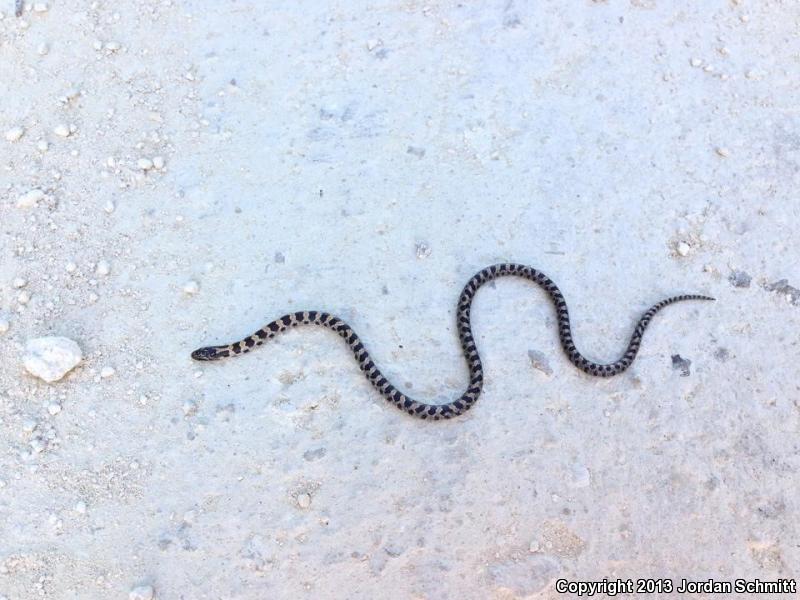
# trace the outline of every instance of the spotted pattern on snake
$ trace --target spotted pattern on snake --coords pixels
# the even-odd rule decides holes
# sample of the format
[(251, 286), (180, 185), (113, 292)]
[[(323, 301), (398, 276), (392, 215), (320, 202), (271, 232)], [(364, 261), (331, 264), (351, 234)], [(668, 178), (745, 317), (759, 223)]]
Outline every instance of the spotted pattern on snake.
[(515, 276), (535, 282), (547, 292), (556, 309), (561, 346), (571, 362), (587, 374), (600, 377), (610, 377), (624, 372), (632, 363), (639, 349), (643, 334), (654, 315), (664, 307), (675, 302), (689, 300), (715, 300), (711, 297), (695, 294), (674, 296), (659, 302), (646, 311), (638, 321), (626, 350), (619, 360), (606, 364), (598, 364), (590, 361), (580, 354), (573, 341), (568, 310), (564, 297), (554, 282), (535, 268), (519, 264), (505, 263), (485, 268), (473, 276), (464, 287), (457, 304), (457, 327), (463, 353), (469, 368), (469, 386), (459, 398), (446, 404), (431, 404), (410, 398), (391, 384), (376, 366), (355, 331), (340, 318), (326, 312), (316, 311), (305, 311), (288, 314), (268, 324), (243, 340), (227, 345), (203, 347), (192, 352), (191, 357), (199, 361), (212, 361), (249, 352), (285, 330), (302, 325), (318, 325), (333, 330), (348, 343), (364, 375), (384, 398), (401, 410), (416, 417), (434, 420), (447, 419), (464, 414), (475, 404), (482, 390), (484, 379), (483, 369), (471, 328), (470, 315), (472, 300), (479, 289), (488, 282), (500, 277)]

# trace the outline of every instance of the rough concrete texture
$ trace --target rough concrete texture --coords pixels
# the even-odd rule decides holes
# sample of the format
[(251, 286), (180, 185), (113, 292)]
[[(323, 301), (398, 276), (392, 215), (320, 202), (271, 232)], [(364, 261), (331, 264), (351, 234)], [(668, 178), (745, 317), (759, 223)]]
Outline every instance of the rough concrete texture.
[[(6, 0), (0, 22), (0, 325), (0, 598), (123, 599), (150, 589), (160, 599), (364, 598), (556, 598), (555, 580), (654, 577), (771, 580), (799, 576), (800, 388), (798, 383), (800, 156), (798, 3), (737, 0), (265, 2), (235, 1), (49, 2), (23, 5), (20, 18)], [(523, 281), (503, 280), (479, 293), (472, 319), (487, 375), (485, 393), (468, 416), (444, 423), (417, 422), (387, 405), (363, 378), (340, 339), (326, 331), (292, 331), (247, 357), (207, 366), (189, 360), (197, 346), (235, 340), (289, 310), (327, 309), (350, 321), (391, 380), (417, 397), (443, 402), (462, 392), (467, 377), (453, 325), (457, 292), (476, 269), (505, 259), (532, 264), (556, 280), (570, 303), (577, 344), (593, 360), (616, 359), (641, 311), (667, 295), (710, 293), (718, 303), (678, 303), (656, 316), (632, 370), (611, 380), (589, 378), (566, 361), (557, 343), (553, 310), (542, 291)], [(28, 338), (65, 336), (80, 344), (85, 361), (61, 380), (49, 385), (24, 373), (21, 358)]]

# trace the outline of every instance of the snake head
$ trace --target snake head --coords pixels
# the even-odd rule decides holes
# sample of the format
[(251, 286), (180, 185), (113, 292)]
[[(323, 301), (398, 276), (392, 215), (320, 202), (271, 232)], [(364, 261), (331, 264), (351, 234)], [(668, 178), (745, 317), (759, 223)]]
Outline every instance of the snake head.
[(198, 361), (210, 361), (219, 359), (221, 357), (218, 352), (220, 347), (211, 346), (209, 347), (203, 347), (196, 350), (191, 353), (191, 358)]

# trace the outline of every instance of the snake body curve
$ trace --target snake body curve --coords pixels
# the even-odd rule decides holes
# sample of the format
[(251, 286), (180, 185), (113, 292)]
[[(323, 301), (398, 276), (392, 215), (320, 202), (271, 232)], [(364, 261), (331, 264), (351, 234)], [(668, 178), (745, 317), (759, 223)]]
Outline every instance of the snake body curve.
[(422, 419), (441, 420), (463, 415), (474, 405), (483, 389), (484, 373), (471, 328), (470, 315), (472, 301), (479, 288), (498, 277), (515, 276), (535, 282), (547, 292), (556, 309), (561, 346), (571, 362), (587, 374), (602, 377), (610, 377), (624, 372), (632, 363), (639, 349), (644, 331), (655, 314), (664, 307), (675, 302), (689, 300), (715, 300), (708, 296), (695, 294), (674, 296), (659, 302), (646, 311), (638, 321), (626, 350), (619, 360), (606, 364), (599, 364), (588, 360), (578, 351), (573, 341), (568, 311), (564, 297), (554, 282), (540, 271), (522, 264), (504, 263), (484, 268), (472, 277), (462, 290), (457, 307), (457, 326), (463, 352), (469, 368), (469, 386), (457, 400), (444, 404), (431, 404), (410, 398), (389, 382), (375, 365), (358, 336), (346, 322), (331, 314), (319, 311), (305, 311), (288, 314), (269, 323), (248, 337), (228, 345), (203, 347), (192, 352), (191, 357), (199, 361), (212, 361), (249, 352), (285, 330), (302, 325), (318, 325), (333, 330), (348, 343), (361, 369), (369, 381), (385, 399), (404, 412)]

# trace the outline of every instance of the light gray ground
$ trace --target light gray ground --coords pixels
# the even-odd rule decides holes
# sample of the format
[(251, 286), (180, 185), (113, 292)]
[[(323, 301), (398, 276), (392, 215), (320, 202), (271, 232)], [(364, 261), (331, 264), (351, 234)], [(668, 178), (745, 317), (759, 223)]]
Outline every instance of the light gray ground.
[[(0, 335), (0, 599), (125, 599), (136, 586), (151, 585), (159, 599), (366, 598), (556, 598), (555, 579), (799, 577), (800, 279), (797, 225), (800, 218), (800, 47), (797, 2), (730, 0), (268, 2), (235, 1), (47, 2), (15, 15), (11, 0), (0, 7), (0, 131), (0, 236), (0, 316), (10, 328)], [(481, 292), (473, 307), (473, 322), (488, 378), (483, 397), (466, 417), (443, 423), (417, 422), (387, 405), (363, 378), (342, 342), (328, 331), (294, 331), (245, 358), (208, 366), (191, 362), (188, 353), (200, 345), (234, 341), (288, 310), (327, 309), (350, 321), (391, 380), (417, 397), (443, 401), (460, 393), (467, 379), (453, 325), (455, 301), (463, 283), (482, 266), (506, 259), (535, 265), (556, 280), (570, 303), (578, 346), (592, 359), (616, 359), (640, 313), (663, 296), (707, 292), (719, 302), (675, 304), (654, 320), (632, 370), (611, 380), (589, 378), (569, 364), (558, 348), (552, 308), (540, 289), (509, 279)], [(21, 358), (25, 340), (50, 334), (70, 337), (84, 349), (84, 363), (60, 381), (49, 385), (23, 373)], [(17, 198), (35, 188), (46, 194), (35, 206), (17, 207)]]

